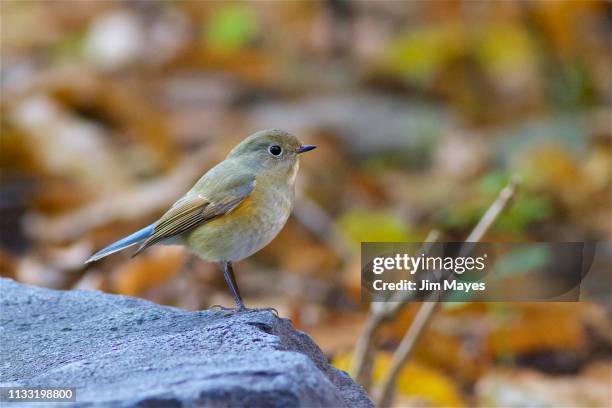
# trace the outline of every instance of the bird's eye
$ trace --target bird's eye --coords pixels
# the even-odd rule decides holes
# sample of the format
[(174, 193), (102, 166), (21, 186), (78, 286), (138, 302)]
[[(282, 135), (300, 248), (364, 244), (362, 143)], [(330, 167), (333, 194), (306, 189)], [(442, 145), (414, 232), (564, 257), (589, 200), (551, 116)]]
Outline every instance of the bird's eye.
[(271, 145), (268, 150), (270, 154), (271, 154), (274, 156), (278, 156), (282, 153), (282, 149), (280, 146), (276, 145)]

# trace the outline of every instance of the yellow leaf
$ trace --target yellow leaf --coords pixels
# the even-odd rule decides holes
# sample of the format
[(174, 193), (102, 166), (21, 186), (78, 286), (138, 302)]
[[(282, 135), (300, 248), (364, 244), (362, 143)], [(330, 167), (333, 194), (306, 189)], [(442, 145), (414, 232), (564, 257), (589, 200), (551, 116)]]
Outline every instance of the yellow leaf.
[[(416, 398), (427, 401), (428, 405), (446, 407), (460, 407), (465, 405), (458, 386), (454, 383), (452, 379), (441, 371), (429, 366), (424, 365), (417, 362), (411, 361), (406, 364), (397, 379), (396, 387), (396, 391), (399, 395)], [(379, 353), (374, 361), (373, 376), (374, 384), (378, 385), (390, 368), (391, 358), (391, 353)], [(337, 356), (332, 360), (332, 364), (336, 367), (343, 370), (348, 370), (352, 356), (349, 352)]]

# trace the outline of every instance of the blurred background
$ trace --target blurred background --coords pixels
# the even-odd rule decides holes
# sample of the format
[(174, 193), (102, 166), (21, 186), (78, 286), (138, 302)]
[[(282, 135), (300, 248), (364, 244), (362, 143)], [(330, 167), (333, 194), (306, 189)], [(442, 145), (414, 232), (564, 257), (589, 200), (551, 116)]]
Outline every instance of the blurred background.
[[(517, 195), (486, 236), (485, 241), (611, 241), (611, 4), (594, 1), (473, 2), (443, 1), (346, 2), (60, 1), (1, 1), (1, 98), (0, 274), (25, 283), (59, 289), (92, 289), (141, 297), (160, 303), (195, 310), (234, 302), (216, 265), (191, 261), (179, 247), (156, 247), (131, 260), (129, 250), (88, 266), (82, 263), (92, 252), (156, 219), (204, 173), (246, 135), (265, 128), (281, 128), (320, 148), (304, 157), (298, 178), (296, 210), (283, 231), (267, 248), (236, 266), (237, 279), (248, 306), (274, 307), (314, 338), (336, 366), (346, 370), (369, 307), (360, 301), (359, 242), (364, 241), (423, 241), (433, 228), (441, 231), (441, 240), (463, 240), (514, 172), (523, 179)], [(610, 298), (597, 302), (567, 303), (460, 303), (440, 309), (398, 378), (395, 406), (610, 406), (611, 379)], [(375, 385), (389, 367), (389, 356), (410, 325), (417, 305), (411, 305), (381, 329), (373, 373)]]

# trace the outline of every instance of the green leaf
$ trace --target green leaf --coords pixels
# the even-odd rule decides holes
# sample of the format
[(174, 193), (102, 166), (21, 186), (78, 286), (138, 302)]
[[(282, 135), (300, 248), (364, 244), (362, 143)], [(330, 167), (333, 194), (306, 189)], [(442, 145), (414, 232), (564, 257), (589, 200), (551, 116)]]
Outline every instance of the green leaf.
[(489, 196), (495, 196), (507, 185), (510, 178), (509, 174), (504, 171), (492, 171), (481, 178), (480, 183), (480, 188), (482, 192)]
[(515, 232), (513, 233), (523, 232), (532, 224), (539, 221), (543, 221), (551, 217), (553, 211), (553, 207), (549, 199), (543, 196), (527, 195), (519, 195), (514, 203), (496, 222), (494, 229), (498, 231), (507, 232)]
[(206, 43), (210, 48), (218, 52), (231, 53), (236, 51), (243, 47), (253, 40), (259, 30), (259, 24), (258, 17), (254, 11), (248, 6), (235, 4), (223, 6), (210, 17), (203, 32), (203, 36)]
[(530, 271), (538, 270), (542, 268), (550, 262), (551, 255), (548, 249), (542, 246), (532, 246), (528, 245), (526, 246), (517, 248), (499, 258), (496, 262), (494, 268), (496, 274), (500, 277), (514, 276), (527, 273)]

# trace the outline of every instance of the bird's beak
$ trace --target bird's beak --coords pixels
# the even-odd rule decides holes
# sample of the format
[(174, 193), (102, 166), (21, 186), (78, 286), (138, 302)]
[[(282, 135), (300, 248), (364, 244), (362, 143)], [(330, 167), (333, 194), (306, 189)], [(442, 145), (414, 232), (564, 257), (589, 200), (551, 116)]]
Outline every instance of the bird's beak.
[(296, 153), (299, 154), (310, 151), (316, 148), (316, 146), (314, 145), (303, 145), (296, 149)]

